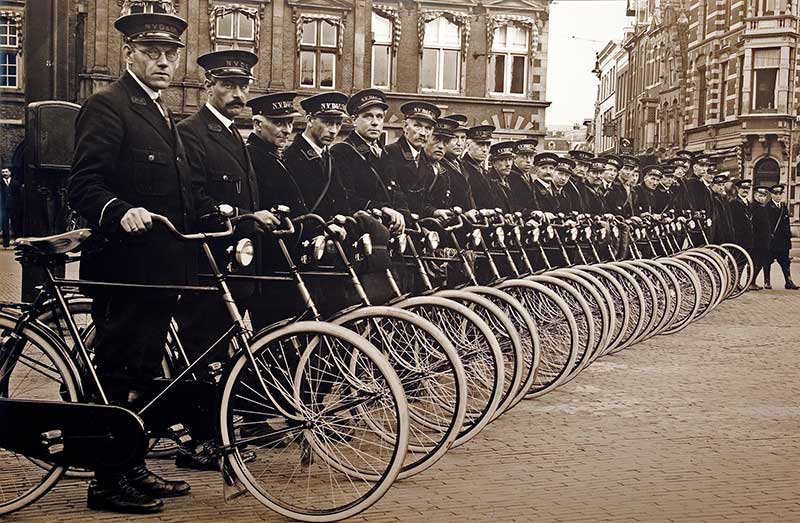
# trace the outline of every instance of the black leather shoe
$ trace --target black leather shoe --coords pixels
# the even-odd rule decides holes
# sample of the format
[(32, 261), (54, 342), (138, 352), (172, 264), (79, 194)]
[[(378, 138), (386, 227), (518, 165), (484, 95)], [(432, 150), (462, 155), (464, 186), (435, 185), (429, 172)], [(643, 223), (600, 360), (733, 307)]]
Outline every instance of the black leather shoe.
[(763, 287), (763, 288), (767, 290), (771, 290), (772, 289), (771, 284), (772, 283), (766, 282)]
[(107, 511), (119, 513), (146, 514), (161, 512), (163, 508), (163, 502), (159, 500), (141, 492), (132, 486), (125, 476), (120, 475), (115, 481), (104, 481), (102, 485), (95, 481), (91, 483), (88, 490), (87, 505), (89, 509)]
[(144, 465), (140, 465), (130, 470), (126, 475), (131, 485), (137, 490), (149, 496), (160, 498), (178, 497), (188, 495), (191, 489), (190, 485), (184, 481), (173, 481), (167, 480), (151, 472)]
[(175, 463), (176, 467), (202, 471), (220, 471), (220, 464), (219, 455), (211, 445), (203, 444), (199, 448), (189, 449), (184, 447), (180, 447), (176, 456)]
[(785, 289), (788, 290), (796, 290), (800, 289), (791, 279), (788, 279), (785, 284)]

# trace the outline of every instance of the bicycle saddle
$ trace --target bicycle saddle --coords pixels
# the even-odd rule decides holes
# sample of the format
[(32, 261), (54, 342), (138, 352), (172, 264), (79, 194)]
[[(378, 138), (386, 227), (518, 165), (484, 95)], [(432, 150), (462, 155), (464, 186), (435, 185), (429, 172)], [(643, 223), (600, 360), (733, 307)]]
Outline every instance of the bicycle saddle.
[(44, 237), (30, 237), (17, 239), (15, 243), (15, 247), (27, 254), (40, 255), (55, 255), (64, 254), (75, 250), (81, 246), (92, 234), (91, 229), (79, 229), (67, 232), (60, 234)]

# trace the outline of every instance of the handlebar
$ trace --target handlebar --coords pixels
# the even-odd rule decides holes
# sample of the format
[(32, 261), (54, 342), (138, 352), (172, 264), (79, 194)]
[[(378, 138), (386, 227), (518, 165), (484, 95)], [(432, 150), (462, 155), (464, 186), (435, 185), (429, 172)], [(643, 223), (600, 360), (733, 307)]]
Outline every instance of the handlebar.
[(230, 219), (226, 219), (225, 227), (226, 225), (225, 231), (195, 233), (189, 234), (185, 234), (178, 231), (168, 218), (162, 215), (150, 213), (152, 221), (160, 223), (175, 237), (183, 241), (200, 241), (215, 238), (221, 238), (231, 236), (233, 233), (233, 226)]

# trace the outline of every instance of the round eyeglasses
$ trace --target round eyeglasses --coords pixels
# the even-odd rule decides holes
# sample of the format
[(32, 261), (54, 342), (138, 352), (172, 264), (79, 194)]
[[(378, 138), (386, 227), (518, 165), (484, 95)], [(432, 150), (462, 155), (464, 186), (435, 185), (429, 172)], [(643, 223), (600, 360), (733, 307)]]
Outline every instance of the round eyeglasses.
[(174, 62), (180, 57), (180, 53), (178, 48), (172, 48), (165, 50), (163, 50), (157, 47), (148, 47), (144, 48), (136, 46), (134, 48), (143, 53), (152, 60), (157, 60), (161, 57), (162, 53), (169, 62)]

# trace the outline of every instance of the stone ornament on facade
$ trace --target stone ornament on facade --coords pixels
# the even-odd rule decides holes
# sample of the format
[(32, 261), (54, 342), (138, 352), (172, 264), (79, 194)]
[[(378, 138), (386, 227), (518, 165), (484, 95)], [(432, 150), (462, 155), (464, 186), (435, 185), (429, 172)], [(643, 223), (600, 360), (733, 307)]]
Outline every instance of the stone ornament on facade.
[(326, 20), (337, 27), (337, 55), (341, 58), (343, 50), (343, 37), (345, 25), (342, 17), (338, 16), (319, 13), (305, 13), (299, 14), (295, 13), (294, 18), (296, 29), (296, 53), (300, 56), (303, 29), (303, 25), (307, 22), (319, 20)]
[(443, 17), (451, 23), (460, 27), (462, 39), (461, 49), (464, 55), (469, 46), (470, 28), (470, 22), (471, 16), (466, 13), (456, 12), (444, 10), (422, 10), (418, 17), (418, 27), (419, 53), (422, 57), (424, 47), (425, 31), (425, 26), (427, 23), (437, 19)]
[(24, 17), (22, 12), (16, 11), (4, 11), (0, 10), (0, 18), (5, 18), (14, 22), (16, 28), (17, 38), (17, 54), (22, 56), (23, 48), (23, 23)]
[(208, 10), (209, 14), (209, 34), (212, 46), (216, 46), (217, 38), (216, 30), (217, 26), (216, 21), (229, 14), (234, 13), (240, 14), (252, 20), (254, 25), (253, 31), (254, 41), (254, 52), (258, 54), (260, 39), (260, 23), (264, 15), (264, 4), (259, 8), (248, 7), (240, 5), (229, 4), (225, 5), (209, 6)]
[(395, 53), (398, 51), (402, 32), (402, 26), (399, 11), (399, 9), (395, 7), (381, 4), (373, 4), (373, 11), (380, 16), (389, 20), (392, 25), (392, 48)]
[(493, 48), (494, 36), (496, 29), (507, 26), (515, 26), (527, 29), (529, 33), (529, 41), (530, 45), (529, 60), (532, 60), (538, 47), (540, 34), (539, 29), (540, 21), (535, 18), (529, 16), (513, 15), (487, 15), (487, 49), (491, 50)]
[(121, 7), (121, 11), (120, 16), (124, 16), (131, 13), (133, 7), (157, 6), (166, 13), (169, 14), (177, 15), (179, 7), (179, 0), (117, 0), (117, 4)]

